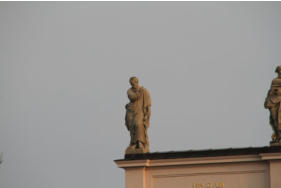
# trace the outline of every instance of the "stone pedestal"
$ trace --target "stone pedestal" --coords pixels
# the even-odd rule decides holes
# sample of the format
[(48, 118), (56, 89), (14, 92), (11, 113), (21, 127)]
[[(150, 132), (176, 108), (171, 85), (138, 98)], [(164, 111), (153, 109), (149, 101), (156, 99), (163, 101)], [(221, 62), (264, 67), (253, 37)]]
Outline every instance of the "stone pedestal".
[(125, 159), (115, 160), (117, 165), (125, 170), (126, 178), (126, 188), (239, 188), (281, 188), (281, 147), (263, 147), (259, 148), (251, 148), (229, 149), (194, 151), (172, 152), (138, 154), (126, 155)]
[(281, 148), (281, 141), (277, 142), (272, 142), (274, 141), (270, 142), (270, 146), (274, 146), (272, 147), (276, 146), (280, 146)]
[(149, 152), (149, 148), (148, 147), (142, 148), (135, 148), (135, 146), (128, 146), (125, 152), (127, 154), (139, 154), (148, 153)]

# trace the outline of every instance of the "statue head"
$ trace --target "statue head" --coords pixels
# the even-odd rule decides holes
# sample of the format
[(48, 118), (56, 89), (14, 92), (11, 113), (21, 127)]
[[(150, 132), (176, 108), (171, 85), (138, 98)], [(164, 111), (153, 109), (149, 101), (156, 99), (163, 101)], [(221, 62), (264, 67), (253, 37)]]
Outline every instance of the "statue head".
[(131, 77), (129, 80), (132, 87), (132, 88), (137, 89), (138, 89), (139, 85), (138, 84), (138, 78), (136, 77)]
[(278, 77), (281, 77), (281, 66), (277, 66), (275, 71), (278, 75)]

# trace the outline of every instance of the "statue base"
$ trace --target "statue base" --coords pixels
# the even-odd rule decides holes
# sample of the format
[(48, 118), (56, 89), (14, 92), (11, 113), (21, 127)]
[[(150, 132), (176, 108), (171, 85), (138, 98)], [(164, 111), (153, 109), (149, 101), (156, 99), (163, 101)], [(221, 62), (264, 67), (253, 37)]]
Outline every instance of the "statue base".
[(281, 140), (278, 142), (271, 141), (270, 143), (270, 146), (281, 146)]
[(125, 154), (135, 154), (148, 153), (149, 151), (150, 150), (146, 147), (147, 148), (136, 148), (135, 144), (134, 146), (128, 146), (128, 148), (126, 150)]

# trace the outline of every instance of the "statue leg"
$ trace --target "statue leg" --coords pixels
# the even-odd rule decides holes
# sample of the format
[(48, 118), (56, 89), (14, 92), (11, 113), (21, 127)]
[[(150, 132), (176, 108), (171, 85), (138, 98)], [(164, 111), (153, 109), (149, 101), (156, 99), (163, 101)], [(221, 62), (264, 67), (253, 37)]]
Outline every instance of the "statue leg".
[(274, 132), (274, 134), (272, 136), (272, 141), (275, 142), (277, 141), (279, 136), (278, 125), (278, 116), (277, 109), (275, 108), (271, 108), (270, 111), (270, 123)]

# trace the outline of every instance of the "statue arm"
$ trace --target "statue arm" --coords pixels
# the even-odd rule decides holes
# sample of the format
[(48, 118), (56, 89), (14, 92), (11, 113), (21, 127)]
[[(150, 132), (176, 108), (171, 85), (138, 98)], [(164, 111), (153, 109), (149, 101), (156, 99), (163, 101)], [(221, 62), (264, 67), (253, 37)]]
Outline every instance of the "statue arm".
[(147, 106), (145, 110), (146, 111), (144, 117), (144, 121), (149, 120), (151, 114), (151, 110), (150, 106)]
[(147, 129), (149, 126), (149, 121), (151, 113), (151, 100), (149, 92), (144, 88), (143, 87), (144, 99), (144, 124), (146, 127)]
[(132, 88), (130, 88), (127, 92), (128, 97), (131, 102), (133, 102), (139, 99), (141, 95), (141, 92), (135, 91), (134, 92)]

